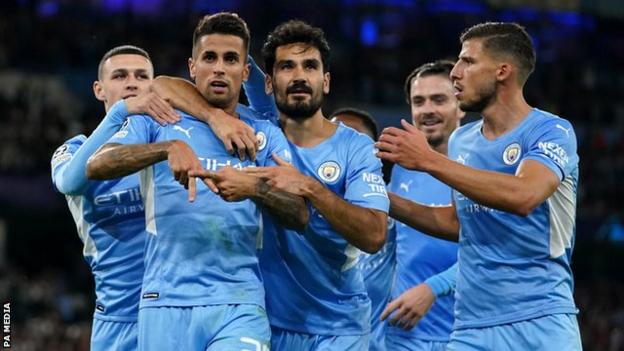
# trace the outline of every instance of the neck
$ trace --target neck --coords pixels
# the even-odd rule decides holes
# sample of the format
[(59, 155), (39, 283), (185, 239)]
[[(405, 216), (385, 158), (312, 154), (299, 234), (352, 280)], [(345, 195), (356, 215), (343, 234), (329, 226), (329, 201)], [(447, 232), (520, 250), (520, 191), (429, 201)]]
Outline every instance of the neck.
[(226, 107), (222, 108), (225, 113), (234, 117), (238, 118), (238, 114), (236, 112), (237, 103), (238, 99), (236, 99), (235, 102)]
[(491, 139), (497, 138), (511, 130), (523, 121), (528, 115), (532, 108), (525, 100), (521, 89), (516, 89), (511, 92), (506, 92), (501, 89), (493, 102), (484, 109), (481, 113), (483, 117), (483, 133), (486, 138)]
[(444, 141), (446, 142), (441, 143), (433, 148), (435, 151), (443, 155), (448, 155), (448, 140)]
[(281, 114), (280, 118), (283, 130), (289, 141), (298, 146), (303, 147), (312, 147), (318, 144), (332, 136), (337, 128), (337, 126), (326, 119), (323, 115), (320, 108), (312, 117), (302, 120), (292, 118), (283, 114)]

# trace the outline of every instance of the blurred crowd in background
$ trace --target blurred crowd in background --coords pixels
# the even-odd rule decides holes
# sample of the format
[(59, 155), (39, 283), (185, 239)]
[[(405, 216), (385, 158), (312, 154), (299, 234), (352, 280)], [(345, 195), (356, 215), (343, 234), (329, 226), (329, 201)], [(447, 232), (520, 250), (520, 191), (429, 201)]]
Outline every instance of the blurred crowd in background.
[(455, 58), (460, 50), (458, 37), (465, 27), (487, 20), (516, 21), (524, 25), (536, 43), (538, 66), (524, 91), (530, 104), (571, 120), (578, 136), (581, 173), (578, 200), (576, 249), (573, 258), (580, 326), (586, 350), (624, 350), (624, 275), (619, 269), (624, 261), (624, 208), (619, 200), (624, 198), (624, 96), (624, 6), (613, 1), (597, 1), (614, 7), (590, 8), (585, 1), (528, 1), (529, 6), (515, 5), (521, 1), (421, 1), (393, 0), (290, 1), (215, 0), (211, 1), (127, 0), (19, 0), (0, 2), (0, 224), (0, 299), (11, 302), (13, 323), (12, 336), (14, 350), (87, 350), (94, 296), (89, 268), (81, 259), (82, 246), (62, 196), (54, 193), (50, 184), (49, 163), (53, 150), (75, 134), (91, 132), (104, 115), (102, 104), (93, 97), (92, 83), (96, 78), (99, 59), (109, 49), (120, 44), (135, 44), (149, 51), (157, 73), (188, 78), (187, 59), (190, 54), (192, 31), (201, 15), (225, 10), (236, 12), (248, 22), (252, 35), (251, 52), (262, 66), (259, 52), (267, 32), (286, 19), (300, 18), (324, 29), (332, 45), (331, 91), (326, 101), (325, 115), (337, 107), (354, 106), (371, 112), (381, 126), (396, 125), (401, 118), (410, 118), (403, 91), (403, 80), (415, 66), (440, 58)]

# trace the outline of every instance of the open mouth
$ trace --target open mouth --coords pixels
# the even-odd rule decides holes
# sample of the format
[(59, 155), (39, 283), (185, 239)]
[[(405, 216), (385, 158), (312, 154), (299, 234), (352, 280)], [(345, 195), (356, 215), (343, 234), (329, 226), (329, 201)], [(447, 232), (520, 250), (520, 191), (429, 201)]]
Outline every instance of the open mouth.
[(210, 84), (211, 87), (224, 88), (228, 87), (227, 86), (227, 83), (223, 81), (212, 81)]
[(431, 118), (433, 119), (428, 119), (422, 120), (419, 124), (424, 127), (433, 127), (443, 123), (442, 122), (440, 119), (436, 118)]

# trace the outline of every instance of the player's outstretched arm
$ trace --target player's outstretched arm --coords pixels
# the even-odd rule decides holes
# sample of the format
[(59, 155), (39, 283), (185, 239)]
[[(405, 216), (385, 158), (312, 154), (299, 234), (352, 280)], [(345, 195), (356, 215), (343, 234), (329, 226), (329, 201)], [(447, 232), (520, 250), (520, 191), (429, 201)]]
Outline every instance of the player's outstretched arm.
[(489, 207), (523, 216), (527, 216), (538, 206), (553, 194), (559, 184), (559, 180), (556, 174), (542, 163), (530, 159), (522, 162), (515, 175), (504, 174), (498, 172), (475, 169), (450, 160), (445, 156), (432, 150), (428, 144), (423, 133), (409, 123), (402, 121), (404, 130), (396, 128), (385, 128), (376, 146), (380, 149), (379, 157), (401, 165), (408, 169), (423, 171), (428, 173), (461, 193), (476, 202)]
[(211, 181), (216, 188), (216, 192), (226, 201), (233, 202), (247, 199), (251, 199), (269, 211), (281, 224), (287, 228), (297, 230), (303, 230), (309, 221), (309, 213), (306, 205), (304, 199), (300, 196), (283, 191), (269, 186), (264, 179), (249, 173), (237, 170), (231, 167), (224, 167), (215, 172), (204, 170), (197, 170), (189, 172), (189, 176), (200, 178), (209, 186), (212, 186), (206, 181)]
[(169, 141), (149, 144), (141, 144), (127, 145), (110, 143), (103, 146), (88, 160), (87, 167), (87, 176), (89, 179), (100, 180), (112, 179), (122, 177), (136, 172), (148, 166), (167, 159), (168, 153), (168, 149), (175, 143), (180, 141)]
[(401, 222), (426, 234), (442, 239), (456, 242), (459, 238), (459, 223), (454, 206), (426, 206), (403, 198), (389, 191), (388, 195), (390, 200), (390, 216)]
[(374, 253), (381, 249), (386, 241), (387, 229), (387, 213), (378, 210), (366, 208), (351, 204), (338, 196), (315, 179), (309, 177), (305, 190), (305, 196), (311, 203), (333, 227), (338, 232), (351, 244), (368, 253)]
[(255, 134), (253, 129), (247, 124), (241, 121), (237, 118), (228, 114), (221, 109), (211, 106), (199, 92), (196, 88), (194, 84), (184, 79), (165, 76), (160, 76), (155, 78), (150, 88), (159, 95), (171, 103), (174, 107), (187, 112), (192, 115), (197, 117), (208, 124), (223, 143), (228, 153), (233, 154), (237, 152), (241, 161), (245, 159), (245, 154), (249, 155), (251, 160), (255, 160), (257, 145)]
[(311, 205), (316, 208), (331, 225), (338, 232), (352, 245), (368, 253), (373, 253), (381, 249), (386, 240), (387, 222), (387, 214), (381, 211), (365, 208), (351, 204), (344, 200), (313, 178), (302, 174), (295, 168), (274, 155), (275, 159), (281, 167), (261, 167), (244, 169), (245, 171), (266, 180), (268, 186), (289, 193), (298, 195), (310, 201)]
[[(176, 180), (182, 185), (189, 190), (189, 201), (194, 201), (196, 193), (196, 182), (194, 177), (189, 176), (189, 172), (202, 170), (201, 163), (189, 145), (179, 140), (168, 141), (146, 144), (130, 144), (126, 145), (110, 143), (105, 145), (89, 159), (87, 166), (87, 175), (89, 179), (101, 180), (122, 177), (136, 172), (156, 163), (167, 160)], [(210, 181), (206, 183), (212, 190), (217, 191)]]

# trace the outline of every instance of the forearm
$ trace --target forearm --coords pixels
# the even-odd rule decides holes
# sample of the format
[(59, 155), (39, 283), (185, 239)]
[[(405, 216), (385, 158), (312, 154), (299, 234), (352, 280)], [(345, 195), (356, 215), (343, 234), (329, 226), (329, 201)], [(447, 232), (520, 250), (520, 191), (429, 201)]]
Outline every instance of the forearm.
[(386, 240), (387, 224), (387, 215), (383, 212), (360, 207), (349, 203), (335, 194), (327, 188), (314, 179), (309, 178), (305, 196), (332, 226), (335, 230), (343, 236), (349, 243), (362, 250), (369, 253), (373, 253), (381, 249)]
[(528, 214), (539, 202), (540, 196), (528, 182), (517, 176), (472, 168), (450, 160), (443, 155), (437, 154), (426, 171), (439, 180), (448, 185), (479, 204), (503, 211), (523, 215)]
[(459, 224), (454, 206), (426, 206), (403, 198), (391, 192), (389, 193), (390, 205), (390, 216), (403, 223), (426, 234), (442, 239), (452, 241), (458, 241), (459, 235)]
[(100, 147), (118, 131), (128, 114), (125, 104), (122, 100), (111, 107), (107, 114), (98, 126), (74, 154), (72, 158), (57, 177), (55, 185), (60, 192), (67, 195), (78, 195), (83, 193), (89, 183), (86, 175), (87, 161), (97, 150)]
[(446, 270), (431, 277), (426, 280), (425, 282), (432, 290), (434, 294), (437, 298), (449, 295), (454, 291), (456, 285), (457, 267), (457, 262), (450, 267)]
[(173, 107), (186, 112), (196, 117), (209, 124), (214, 123), (216, 116), (220, 113), (224, 113), (219, 109), (211, 106), (199, 92), (194, 84), (187, 80), (180, 78), (165, 76), (157, 76), (151, 84), (151, 89), (161, 97), (169, 102)]
[(286, 228), (297, 230), (302, 230), (307, 226), (309, 219), (309, 213), (305, 201), (302, 197), (281, 191), (273, 190), (267, 185), (265, 181), (257, 179), (255, 195), (251, 197), (254, 201), (258, 202), (266, 209)]
[(100, 180), (111, 179), (125, 176), (136, 172), (150, 165), (166, 160), (168, 156), (168, 149), (172, 143), (171, 141), (148, 144), (127, 145), (115, 144), (106, 144), (89, 159), (87, 166), (87, 176), (89, 179)]

